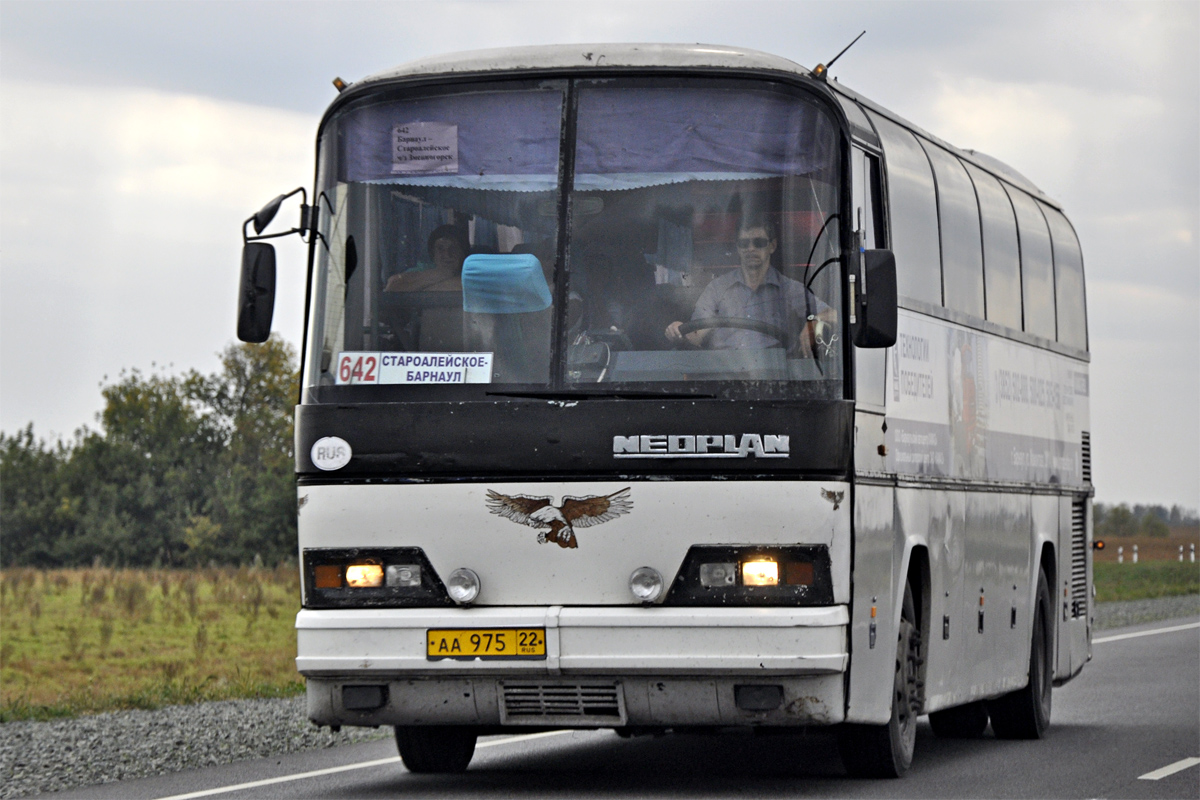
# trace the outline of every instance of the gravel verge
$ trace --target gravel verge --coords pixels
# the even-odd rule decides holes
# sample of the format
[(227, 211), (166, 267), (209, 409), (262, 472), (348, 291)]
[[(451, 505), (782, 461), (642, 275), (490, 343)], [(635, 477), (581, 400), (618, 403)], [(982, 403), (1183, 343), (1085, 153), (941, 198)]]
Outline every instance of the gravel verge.
[(1094, 627), (1097, 631), (1122, 627), (1160, 620), (1200, 615), (1200, 595), (1192, 594), (1178, 596), (1129, 601), (1097, 603)]
[[(286, 699), (220, 701), (148, 711), (126, 711), (44, 722), (12, 722), (0, 724), (0, 800), (244, 760), (387, 737), (391, 731), (348, 727), (335, 734), (327, 728), (318, 728), (307, 720), (305, 697)], [(1096, 631), (1200, 614), (1200, 594), (1137, 601), (1102, 603), (1096, 605)]]
[(43, 722), (16, 721), (0, 724), (0, 798), (14, 798), (39, 793), (124, 780), (311, 749), (331, 747), (389, 736), (391, 729), (345, 728), (335, 735), (327, 728), (318, 728), (307, 719), (305, 697), (281, 699), (219, 701), (145, 711), (125, 711)]

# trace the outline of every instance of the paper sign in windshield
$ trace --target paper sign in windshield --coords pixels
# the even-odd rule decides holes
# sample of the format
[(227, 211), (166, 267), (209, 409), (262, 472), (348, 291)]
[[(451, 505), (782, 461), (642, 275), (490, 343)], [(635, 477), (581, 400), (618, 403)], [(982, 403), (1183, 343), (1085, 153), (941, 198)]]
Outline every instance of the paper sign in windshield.
[(380, 352), (342, 352), (337, 359), (336, 385), (370, 384), (444, 384), (491, 383), (493, 353), (402, 353)]
[(412, 175), (458, 174), (458, 146), (457, 125), (440, 122), (411, 122), (394, 124), (392, 135), (392, 173)]

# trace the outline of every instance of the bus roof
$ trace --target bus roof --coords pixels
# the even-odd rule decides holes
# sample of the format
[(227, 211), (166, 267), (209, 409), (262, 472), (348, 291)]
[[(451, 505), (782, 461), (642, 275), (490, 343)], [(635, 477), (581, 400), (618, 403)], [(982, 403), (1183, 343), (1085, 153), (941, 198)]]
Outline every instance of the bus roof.
[[(811, 77), (811, 70), (785, 58), (756, 50), (721, 45), (650, 43), (604, 43), (598, 44), (547, 45), (486, 49), (443, 54), (415, 60), (369, 76), (353, 85), (356, 89), (375, 84), (420, 77), (457, 74), (466, 75), (552, 70), (708, 68), (722, 70), (748, 70)], [(1000, 160), (974, 150), (965, 150), (950, 144), (844, 86), (835, 79), (827, 83), (831, 89), (933, 142), (940, 144), (976, 166), (1060, 209), (1061, 204), (1045, 195), (1033, 182)]]

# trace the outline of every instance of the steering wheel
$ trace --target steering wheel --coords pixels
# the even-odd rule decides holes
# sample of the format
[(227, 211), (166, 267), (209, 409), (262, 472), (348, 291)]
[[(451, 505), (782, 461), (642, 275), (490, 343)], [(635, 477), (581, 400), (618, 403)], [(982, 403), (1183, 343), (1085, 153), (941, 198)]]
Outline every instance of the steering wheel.
[(779, 327), (762, 321), (744, 318), (718, 317), (696, 319), (685, 323), (679, 327), (680, 334), (687, 334), (698, 330), (718, 328), (731, 329), (741, 329), (757, 332), (773, 338), (786, 348), (789, 336), (786, 331)]

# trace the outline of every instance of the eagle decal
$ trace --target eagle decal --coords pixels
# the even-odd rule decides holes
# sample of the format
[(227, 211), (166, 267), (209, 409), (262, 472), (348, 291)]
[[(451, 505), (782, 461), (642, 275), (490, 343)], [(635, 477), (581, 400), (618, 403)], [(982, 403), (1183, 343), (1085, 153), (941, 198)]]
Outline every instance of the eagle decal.
[(578, 548), (574, 529), (598, 525), (630, 512), (633, 506), (628, 487), (606, 496), (594, 496), (582, 498), (571, 496), (564, 496), (561, 506), (553, 506), (551, 497), (508, 496), (488, 489), (485, 502), (491, 513), (540, 530), (537, 539), (538, 543), (554, 542), (563, 548)]
[(820, 492), (822, 498), (833, 503), (833, 509), (834, 511), (838, 510), (840, 503), (844, 497), (845, 492), (843, 491), (834, 492), (830, 490), (822, 488)]

